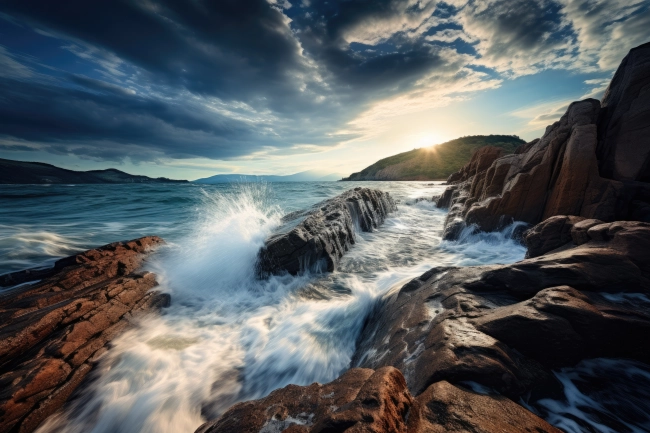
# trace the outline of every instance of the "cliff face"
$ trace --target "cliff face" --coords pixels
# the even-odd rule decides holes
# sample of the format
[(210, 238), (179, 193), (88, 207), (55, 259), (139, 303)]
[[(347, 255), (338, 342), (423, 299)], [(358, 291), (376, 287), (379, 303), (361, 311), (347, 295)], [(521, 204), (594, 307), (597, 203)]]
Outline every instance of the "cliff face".
[(501, 156), (498, 152), (482, 150), (476, 153), (468, 164), (448, 179), (453, 185), (445, 193), (438, 206), (450, 208), (445, 238), (454, 238), (464, 226), (474, 224), (481, 230), (490, 231), (499, 229), (513, 220), (536, 224), (554, 215), (573, 215), (605, 221), (626, 220), (650, 221), (650, 114), (650, 43), (631, 51), (619, 68), (602, 101), (590, 99), (571, 104), (566, 113), (559, 121), (548, 127), (543, 137), (524, 146), (515, 155)]

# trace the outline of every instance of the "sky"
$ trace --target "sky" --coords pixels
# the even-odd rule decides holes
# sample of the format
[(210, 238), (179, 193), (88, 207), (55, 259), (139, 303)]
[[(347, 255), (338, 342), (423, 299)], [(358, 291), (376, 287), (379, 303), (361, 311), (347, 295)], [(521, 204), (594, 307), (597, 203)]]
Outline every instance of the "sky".
[(347, 175), (387, 156), (468, 135), (509, 134), (531, 140), (542, 135), (547, 125), (559, 119), (570, 102), (589, 97), (600, 98), (620, 62), (631, 48), (650, 41), (650, 0), (214, 0), (64, 0), (3, 0), (0, 4), (0, 158), (45, 162), (78, 171), (114, 167), (131, 173), (191, 180), (221, 173), (290, 174), (311, 169)]

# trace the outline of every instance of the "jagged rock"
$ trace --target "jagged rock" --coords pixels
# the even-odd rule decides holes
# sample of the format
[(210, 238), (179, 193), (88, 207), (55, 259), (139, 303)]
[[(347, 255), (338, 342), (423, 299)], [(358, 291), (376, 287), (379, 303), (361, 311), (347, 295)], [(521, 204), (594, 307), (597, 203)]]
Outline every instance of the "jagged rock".
[(495, 231), (516, 220), (535, 225), (555, 215), (571, 215), (611, 222), (617, 220), (637, 220), (650, 221), (650, 113), (650, 43), (631, 51), (619, 68), (602, 102), (591, 99), (573, 103), (559, 121), (548, 127), (542, 138), (520, 147), (516, 154), (496, 158), (488, 167), (475, 163), (483, 158), (487, 162), (494, 156), (480, 155), (481, 148), (468, 164), (449, 178), (457, 183), (448, 188), (440, 202), (440, 207), (450, 208), (444, 235), (446, 239), (455, 238), (464, 226), (473, 225), (484, 231)]
[(650, 182), (650, 112), (650, 42), (630, 51), (621, 64), (604, 95), (602, 102), (602, 118), (598, 125), (601, 130), (598, 145), (598, 157), (601, 176), (611, 179), (630, 181)]
[(650, 363), (650, 348), (639, 343), (650, 330), (650, 313), (647, 305), (633, 305), (612, 301), (609, 294), (624, 292), (650, 294), (650, 224), (638, 222), (617, 222), (592, 226), (588, 231), (589, 241), (577, 247), (508, 265), (461, 268), (435, 268), (405, 285), (399, 292), (390, 294), (383, 300), (365, 326), (352, 362), (354, 366), (366, 368), (397, 367), (403, 372), (410, 390), (417, 395), (433, 383), (444, 380), (454, 384), (473, 381), (513, 398), (553, 381), (549, 368), (574, 364), (582, 359), (601, 356), (630, 358)]
[(340, 259), (355, 241), (355, 230), (371, 231), (381, 225), (390, 212), (396, 211), (396, 204), (387, 192), (359, 187), (348, 191), (334, 198), (322, 202), (305, 211), (295, 212), (283, 217), (284, 226), (267, 240), (258, 257), (258, 270), (262, 276), (286, 271), (294, 275), (306, 270), (315, 269), (323, 271), (334, 271)]
[(585, 218), (573, 216), (559, 215), (550, 218), (537, 225), (525, 233), (524, 238), (524, 242), (527, 248), (526, 258), (535, 258), (572, 242), (571, 232), (575, 224), (585, 220)]
[(96, 358), (106, 350), (107, 343), (129, 326), (133, 315), (166, 307), (169, 303), (169, 296), (149, 290), (157, 285), (154, 274), (136, 272), (142, 264), (147, 252), (162, 243), (162, 239), (155, 237), (146, 237), (131, 241), (114, 243), (57, 261), (51, 273), (21, 273), (5, 276), (4, 281), (29, 281), (34, 278), (46, 278), (38, 282), (8, 290), (0, 295), (0, 425), (3, 432), (31, 432), (48, 416), (61, 407), (90, 371)]
[(216, 421), (206, 423), (198, 429), (196, 433), (256, 433), (260, 432), (311, 433), (341, 432), (354, 433), (370, 432), (377, 433), (419, 433), (457, 431), (482, 433), (513, 432), (560, 432), (532, 413), (504, 397), (480, 395), (454, 386), (446, 382), (435, 383), (415, 399), (411, 395), (399, 370), (391, 367), (385, 367), (375, 371), (368, 369), (351, 369), (334, 381), (324, 385), (316, 383), (305, 387), (292, 385), (272, 392), (268, 397), (235, 405)]

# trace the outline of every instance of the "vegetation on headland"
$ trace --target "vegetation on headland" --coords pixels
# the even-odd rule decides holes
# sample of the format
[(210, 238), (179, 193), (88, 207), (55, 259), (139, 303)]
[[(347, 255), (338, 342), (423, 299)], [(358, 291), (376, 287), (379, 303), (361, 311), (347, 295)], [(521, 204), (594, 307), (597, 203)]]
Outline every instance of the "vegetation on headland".
[(489, 135), (487, 136), (466, 136), (437, 145), (413, 150), (382, 159), (361, 171), (341, 180), (348, 181), (371, 180), (390, 180), (394, 181), (407, 180), (444, 180), (451, 174), (457, 171), (469, 161), (474, 151), (481, 147), (489, 145), (503, 148), (506, 154), (513, 153), (518, 146), (526, 142), (516, 135)]

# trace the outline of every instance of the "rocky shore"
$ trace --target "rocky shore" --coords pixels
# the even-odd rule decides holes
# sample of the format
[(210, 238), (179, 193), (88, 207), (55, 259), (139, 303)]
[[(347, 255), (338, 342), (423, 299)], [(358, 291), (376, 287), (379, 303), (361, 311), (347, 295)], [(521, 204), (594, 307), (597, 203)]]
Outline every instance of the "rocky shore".
[(367, 320), (350, 369), (332, 383), (284, 387), (262, 399), (237, 404), (217, 420), (206, 423), (197, 432), (475, 432), (555, 432), (559, 430), (534, 414), (524, 402), (535, 400), (561, 386), (553, 371), (591, 358), (608, 357), (650, 363), (650, 349), (643, 343), (650, 332), (650, 307), (644, 302), (625, 302), (630, 297), (643, 300), (650, 294), (650, 47), (650, 43), (632, 50), (618, 69), (602, 101), (591, 99), (573, 103), (559, 121), (549, 127), (542, 138), (521, 146), (514, 155), (504, 156), (500, 148), (480, 148), (465, 167), (448, 178), (449, 187), (438, 201), (438, 207), (449, 208), (444, 237), (454, 240), (463, 229), (495, 231), (517, 220), (534, 226), (520, 236), (528, 248), (527, 259), (510, 265), (435, 268), (383, 297)]
[(130, 241), (114, 243), (57, 261), (51, 270), (25, 271), (3, 276), (0, 282), (5, 287), (19, 283), (24, 285), (0, 293), (0, 425), (3, 432), (29, 433), (63, 404), (82, 383), (112, 339), (129, 327), (136, 316), (149, 312), (154, 312), (169, 305), (169, 295), (150, 290), (158, 285), (153, 274), (139, 271), (148, 252), (164, 242), (156, 237), (146, 237)]
[(493, 147), (482, 148), (474, 154), (470, 163), (448, 178), (448, 183), (453, 184), (438, 203), (439, 207), (450, 208), (444, 238), (455, 239), (466, 225), (485, 231), (497, 230), (515, 220), (535, 224), (557, 215), (573, 215), (610, 222), (620, 220), (650, 221), (650, 83), (650, 43), (631, 50), (620, 66), (601, 101), (590, 99), (573, 103), (559, 121), (548, 127), (543, 137), (520, 147), (516, 154), (504, 156), (501, 149)]
[[(650, 348), (645, 342), (650, 332), (650, 83), (650, 43), (632, 50), (622, 63), (602, 101), (589, 99), (571, 104), (565, 115), (548, 129), (542, 138), (521, 146), (514, 155), (503, 155), (499, 148), (481, 147), (466, 166), (448, 178), (449, 187), (436, 204), (449, 208), (444, 237), (454, 239), (463, 229), (495, 231), (516, 220), (530, 224), (521, 238), (528, 248), (527, 259), (508, 265), (434, 268), (381, 298), (366, 319), (350, 368), (329, 384), (289, 385), (258, 400), (237, 403), (217, 419), (206, 422), (196, 432), (283, 432), (287, 433), (326, 432), (422, 433), (427, 432), (556, 432), (561, 431), (537, 415), (530, 403), (560, 388), (556, 371), (596, 357), (617, 358), (650, 365)], [(169, 296), (150, 290), (157, 285), (154, 275), (139, 271), (148, 251), (163, 243), (158, 237), (147, 237), (132, 241), (115, 243), (58, 261), (51, 270), (25, 271), (0, 277), (0, 286), (17, 286), (0, 296), (0, 426), (7, 432), (30, 432), (65, 402), (87, 375), (112, 338), (131, 325), (134, 315), (157, 310), (169, 304)], [(388, 193), (360, 187), (301, 212), (291, 213), (258, 254), (258, 275), (281, 273), (297, 274), (306, 270), (334, 271), (344, 253), (355, 243), (355, 232), (376, 229), (396, 207)]]

